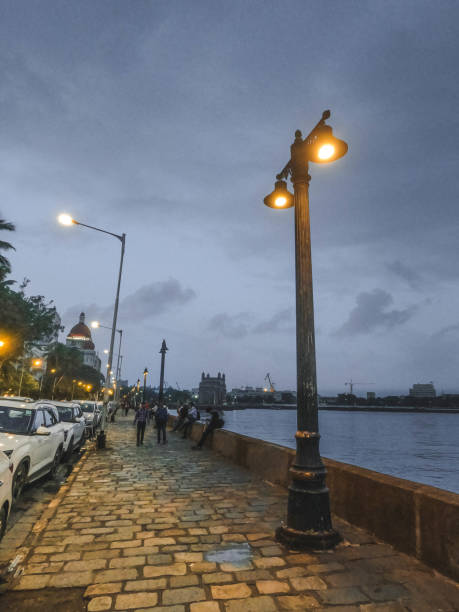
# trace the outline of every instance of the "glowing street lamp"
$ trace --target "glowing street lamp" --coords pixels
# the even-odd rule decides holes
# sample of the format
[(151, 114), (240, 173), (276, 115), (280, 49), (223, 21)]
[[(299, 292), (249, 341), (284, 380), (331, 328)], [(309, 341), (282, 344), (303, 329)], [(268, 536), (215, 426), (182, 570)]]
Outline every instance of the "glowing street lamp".
[[(109, 354), (107, 368), (107, 372), (111, 369), (112, 365), (114, 344), (118, 311), (120, 290), (126, 239), (126, 233), (120, 235), (95, 227), (77, 221), (67, 214), (62, 214), (58, 216), (58, 221), (63, 225), (77, 225), (115, 237), (121, 242), (121, 253), (115, 302), (114, 307)], [(101, 423), (100, 430), (97, 439), (97, 448), (105, 448), (106, 437), (105, 433), (108, 410), (109, 394), (107, 385), (104, 394)]]
[[(284, 209), (295, 207), (296, 309), (297, 361), (297, 412), (296, 457), (290, 471), (292, 479), (289, 488), (287, 523), (280, 526), (276, 532), (276, 538), (290, 548), (309, 549), (327, 549), (336, 545), (341, 537), (332, 527), (329, 494), (326, 484), (326, 471), (319, 452), (318, 414), (312, 274), (309, 210), (309, 162), (322, 164), (334, 161), (346, 154), (348, 147), (345, 142), (334, 137), (331, 127), (324, 124), (331, 114), (325, 110), (321, 119), (308, 136), (304, 140), (299, 129), (295, 134), (295, 140), (291, 147), (291, 159), (277, 176), (274, 191), (263, 200), (269, 208)], [(286, 180), (290, 174), (294, 189), (293, 196), (287, 189)]]

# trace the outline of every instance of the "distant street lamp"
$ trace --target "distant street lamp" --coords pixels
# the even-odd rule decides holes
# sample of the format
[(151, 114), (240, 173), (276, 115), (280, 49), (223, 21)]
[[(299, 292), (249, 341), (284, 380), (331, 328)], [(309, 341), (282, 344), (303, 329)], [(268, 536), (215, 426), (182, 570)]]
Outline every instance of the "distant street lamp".
[[(274, 191), (265, 198), (264, 202), (268, 207), (279, 209), (295, 208), (296, 309), (297, 363), (297, 413), (296, 458), (290, 470), (292, 478), (288, 498), (287, 525), (282, 524), (276, 531), (276, 538), (291, 548), (309, 549), (327, 549), (336, 545), (341, 538), (333, 528), (331, 523), (329, 492), (325, 484), (326, 470), (319, 453), (318, 413), (312, 273), (308, 190), (310, 178), (308, 171), (309, 162), (326, 163), (336, 160), (346, 154), (348, 147), (345, 142), (334, 137), (330, 126), (324, 125), (331, 113), (325, 110), (321, 119), (308, 136), (304, 140), (299, 129), (295, 134), (295, 140), (291, 147), (291, 159), (277, 176)], [(286, 180), (290, 174), (294, 189), (293, 196), (287, 189)]]
[[(107, 368), (107, 373), (111, 370), (113, 358), (113, 353), (115, 336), (117, 320), (119, 301), (120, 288), (125, 248), (126, 234), (124, 233), (120, 235), (92, 226), (77, 221), (67, 214), (62, 214), (57, 218), (61, 224), (69, 226), (73, 224), (88, 228), (117, 238), (121, 243), (121, 254), (116, 295), (114, 309), (109, 354)], [(105, 431), (107, 419), (109, 396), (110, 398), (109, 387), (109, 381), (106, 381), (102, 412), (101, 425), (97, 440), (97, 448), (105, 448), (106, 438)]]
[(145, 403), (146, 397), (146, 381), (148, 373), (148, 370), (146, 366), (143, 373), (144, 380), (143, 385), (143, 403)]
[[(118, 355), (117, 360), (117, 365), (115, 373), (116, 387), (115, 401), (119, 401), (119, 389), (120, 387), (119, 382), (121, 374), (121, 349), (123, 330), (117, 329), (116, 331), (120, 334), (119, 339)], [(108, 329), (112, 329), (102, 324), (98, 321), (92, 321), (90, 326), (96, 329), (101, 328)], [(114, 417), (115, 415), (113, 411), (112, 416), (112, 421), (114, 421)]]

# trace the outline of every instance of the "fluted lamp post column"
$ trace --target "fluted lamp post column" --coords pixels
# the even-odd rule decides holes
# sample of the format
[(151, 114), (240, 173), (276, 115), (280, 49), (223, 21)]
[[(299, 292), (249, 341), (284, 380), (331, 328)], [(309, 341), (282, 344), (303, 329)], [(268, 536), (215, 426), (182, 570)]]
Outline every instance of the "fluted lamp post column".
[[(276, 538), (290, 548), (305, 549), (327, 549), (336, 545), (341, 539), (339, 534), (333, 529), (331, 521), (329, 491), (326, 485), (326, 470), (319, 453), (319, 439), (314, 320), (309, 205), (309, 162), (328, 163), (345, 155), (348, 148), (345, 142), (334, 137), (331, 128), (324, 123), (330, 116), (330, 111), (325, 111), (321, 119), (308, 136), (304, 140), (299, 129), (295, 134), (295, 140), (291, 147), (291, 159), (277, 176), (274, 191), (263, 200), (266, 205), (275, 209), (295, 208), (296, 317), (297, 355), (297, 412), (296, 457), (290, 469), (291, 481), (288, 496), (287, 521), (276, 530)], [(293, 196), (288, 190), (285, 179), (290, 175), (294, 188)]]
[(146, 366), (143, 373), (143, 403), (145, 403), (146, 399), (146, 383), (148, 372), (148, 370)]
[(158, 399), (159, 403), (163, 402), (164, 382), (165, 360), (166, 351), (168, 350), (165, 339), (163, 339), (162, 344), (160, 351), (161, 357), (160, 380)]

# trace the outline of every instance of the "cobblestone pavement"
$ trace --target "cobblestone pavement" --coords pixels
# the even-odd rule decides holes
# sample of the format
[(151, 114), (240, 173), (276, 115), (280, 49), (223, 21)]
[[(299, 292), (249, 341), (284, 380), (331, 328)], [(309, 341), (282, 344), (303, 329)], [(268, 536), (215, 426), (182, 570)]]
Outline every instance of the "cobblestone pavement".
[[(286, 491), (255, 478), (251, 473), (226, 462), (211, 451), (192, 452), (190, 442), (170, 433), (168, 445), (157, 445), (152, 428), (148, 426), (144, 446), (136, 447), (132, 417), (119, 417), (108, 433), (109, 448), (102, 452), (89, 451), (33, 528), (33, 536), (26, 551), (27, 555), (9, 592), (0, 597), (0, 609), (69, 610), (86, 608), (89, 612), (110, 610), (123, 611), (131, 610), (163, 612), (266, 612), (287, 610), (398, 611), (426, 612), (459, 610), (459, 589), (457, 584), (442, 577), (413, 559), (399, 553), (365, 533), (336, 519), (335, 523), (345, 540), (334, 552), (300, 553), (287, 550), (273, 540), (273, 531), (285, 514)], [(50, 605), (52, 595), (65, 592), (80, 597), (81, 608)], [(28, 601), (33, 593), (35, 608), (8, 603), (21, 597)]]

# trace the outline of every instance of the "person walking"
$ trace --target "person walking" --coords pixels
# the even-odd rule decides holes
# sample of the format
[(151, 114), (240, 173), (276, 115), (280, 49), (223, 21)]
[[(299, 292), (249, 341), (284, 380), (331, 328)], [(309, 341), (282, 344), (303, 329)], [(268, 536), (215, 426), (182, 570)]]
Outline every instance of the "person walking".
[(166, 405), (160, 404), (155, 413), (155, 419), (157, 431), (157, 443), (160, 444), (161, 440), (161, 433), (163, 440), (163, 444), (167, 444), (166, 434), (166, 430), (168, 418), (168, 410)]
[(143, 404), (137, 411), (135, 416), (134, 423), (137, 424), (137, 446), (143, 445), (144, 436), (147, 419), (147, 411), (146, 404)]

